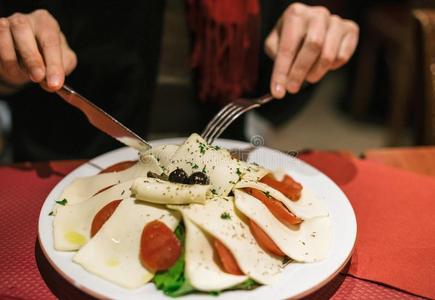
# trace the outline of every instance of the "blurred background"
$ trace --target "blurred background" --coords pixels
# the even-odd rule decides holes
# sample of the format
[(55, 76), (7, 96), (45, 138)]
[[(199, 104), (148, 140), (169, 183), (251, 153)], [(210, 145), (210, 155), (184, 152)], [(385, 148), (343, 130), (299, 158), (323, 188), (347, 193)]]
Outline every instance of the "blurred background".
[[(245, 120), (245, 133), (248, 140), (257, 134), (263, 138), (265, 145), (284, 150), (319, 149), (347, 149), (358, 155), (367, 149), (391, 146), (401, 146), (435, 144), (435, 1), (337, 1), (310, 1), (310, 3), (328, 7), (332, 13), (355, 20), (360, 25), (360, 40), (357, 52), (348, 65), (340, 70), (329, 73), (316, 87), (309, 101), (300, 112), (277, 126), (253, 111)], [(201, 112), (195, 101), (195, 89), (189, 62), (190, 39), (185, 16), (183, 0), (167, 0), (165, 12), (157, 89), (153, 103), (149, 140), (177, 136), (186, 136), (193, 132), (200, 132), (204, 128), (197, 128)], [(12, 162), (11, 145), (8, 141), (8, 134), (13, 124), (5, 102), (0, 102), (0, 162)]]

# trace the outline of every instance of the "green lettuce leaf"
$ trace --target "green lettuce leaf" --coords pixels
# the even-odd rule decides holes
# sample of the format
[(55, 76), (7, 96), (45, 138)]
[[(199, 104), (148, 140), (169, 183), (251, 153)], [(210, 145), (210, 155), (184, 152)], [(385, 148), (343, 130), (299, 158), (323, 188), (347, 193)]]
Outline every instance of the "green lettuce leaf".
[[(199, 291), (195, 290), (184, 275), (185, 257), (184, 249), (185, 239), (185, 228), (183, 223), (182, 223), (175, 229), (175, 234), (180, 241), (182, 247), (182, 251), (176, 263), (168, 270), (156, 273), (153, 279), (153, 281), (158, 289), (163, 291), (163, 293), (171, 297), (176, 297)], [(250, 290), (257, 287), (258, 283), (251, 279), (247, 279), (247, 280), (238, 285), (226, 290)], [(223, 291), (215, 291), (207, 293), (210, 295), (218, 295)]]
[(179, 223), (181, 224), (175, 229), (175, 234), (181, 243), (182, 249), (180, 256), (175, 264), (168, 270), (156, 273), (153, 279), (153, 281), (158, 289), (163, 291), (167, 296), (175, 297), (187, 294), (195, 291), (188, 281), (184, 275), (185, 257), (184, 251), (185, 235), (185, 229), (183, 223)]

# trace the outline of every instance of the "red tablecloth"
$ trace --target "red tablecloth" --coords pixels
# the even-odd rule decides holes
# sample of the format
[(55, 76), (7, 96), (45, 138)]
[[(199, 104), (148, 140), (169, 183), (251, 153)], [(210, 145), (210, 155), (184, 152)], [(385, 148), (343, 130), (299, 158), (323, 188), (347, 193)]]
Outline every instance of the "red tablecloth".
[[(45, 198), (53, 187), (69, 172), (83, 162), (79, 161), (62, 161), (57, 162), (29, 164), (14, 166), (0, 167), (0, 289), (0, 299), (80, 299), (91, 298), (74, 287), (57, 274), (44, 257), (37, 240), (37, 227), (39, 212)], [(313, 299), (395, 299), (418, 298), (418, 297), (391, 287), (361, 279), (348, 274), (346, 269), (323, 288), (306, 298)]]

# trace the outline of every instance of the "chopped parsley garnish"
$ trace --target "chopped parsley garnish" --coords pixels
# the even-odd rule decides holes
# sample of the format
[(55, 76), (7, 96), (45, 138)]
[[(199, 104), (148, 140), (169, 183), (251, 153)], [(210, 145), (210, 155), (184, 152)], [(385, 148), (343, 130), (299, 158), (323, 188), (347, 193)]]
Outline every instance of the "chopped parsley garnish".
[(212, 147), (216, 150), (220, 150), (222, 148), (218, 146), (216, 146)]
[(199, 143), (199, 147), (200, 151), (201, 154), (205, 154), (206, 150), (206, 146), (207, 147), (204, 143)]
[(241, 176), (242, 173), (241, 172), (239, 168), (236, 169), (236, 174), (240, 176)]
[(195, 163), (193, 164), (192, 165), (192, 169), (197, 169), (200, 167)]
[(54, 214), (52, 210), (48, 215), (51, 216), (55, 215)]
[(222, 213), (220, 217), (221, 217), (221, 219), (227, 220), (231, 219), (231, 215), (227, 212), (223, 212), (225, 213)]
[(206, 173), (207, 172), (205, 164), (202, 170), (203, 173)]
[(61, 201), (56, 201), (57, 204), (65, 206), (67, 203), (67, 199), (63, 198), (65, 199), (59, 200)]
[(211, 189), (211, 193), (215, 195), (217, 195), (217, 193), (215, 189)]
[(264, 192), (263, 193), (269, 198), (271, 198), (270, 192), (268, 191)]
[(230, 184), (235, 184), (237, 183), (233, 181), (229, 181)]

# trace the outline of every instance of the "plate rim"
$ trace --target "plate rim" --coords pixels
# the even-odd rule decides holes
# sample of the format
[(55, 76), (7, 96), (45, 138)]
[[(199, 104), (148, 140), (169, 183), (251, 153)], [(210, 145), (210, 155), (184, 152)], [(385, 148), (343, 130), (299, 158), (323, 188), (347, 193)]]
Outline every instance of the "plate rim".
[[(78, 283), (76, 279), (60, 268), (49, 254), (45, 246), (49, 246), (44, 243), (41, 239), (41, 233), (43, 229), (43, 219), (48, 217), (44, 215), (44, 209), (47, 204), (52, 198), (52, 193), (61, 185), (65, 183), (65, 179), (70, 178), (71, 174), (85, 168), (87, 166), (98, 170), (107, 166), (104, 161), (108, 158), (122, 152), (134, 150), (127, 147), (121, 147), (97, 156), (80, 165), (70, 172), (53, 187), (47, 195), (41, 207), (38, 219), (38, 230), (37, 239), (43, 254), (53, 269), (67, 281), (75, 287), (89, 295), (98, 298), (107, 298), (108, 296), (100, 293), (88, 287)], [(336, 277), (340, 273), (350, 260), (354, 252), (356, 244), (358, 228), (357, 224), (356, 215), (352, 205), (346, 195), (338, 185), (328, 176), (313, 166), (289, 154), (276, 149), (263, 146), (255, 148), (263, 148), (269, 151), (286, 155), (288, 158), (296, 160), (300, 163), (320, 174), (343, 196), (346, 201), (351, 214), (347, 216), (352, 218), (352, 246), (346, 257), (336, 269), (320, 282), (311, 287), (296, 294), (291, 295), (292, 298), (302, 298), (319, 290)], [(153, 147), (165, 144), (176, 144), (182, 142), (187, 137), (177, 137), (175, 138), (166, 138), (150, 141), (150, 143)], [(250, 143), (242, 141), (226, 139), (220, 139), (215, 143), (233, 144), (237, 147), (252, 146)], [(51, 228), (53, 222), (51, 219)], [(72, 176), (72, 179), (77, 178)], [(52, 231), (48, 234), (53, 234)]]

